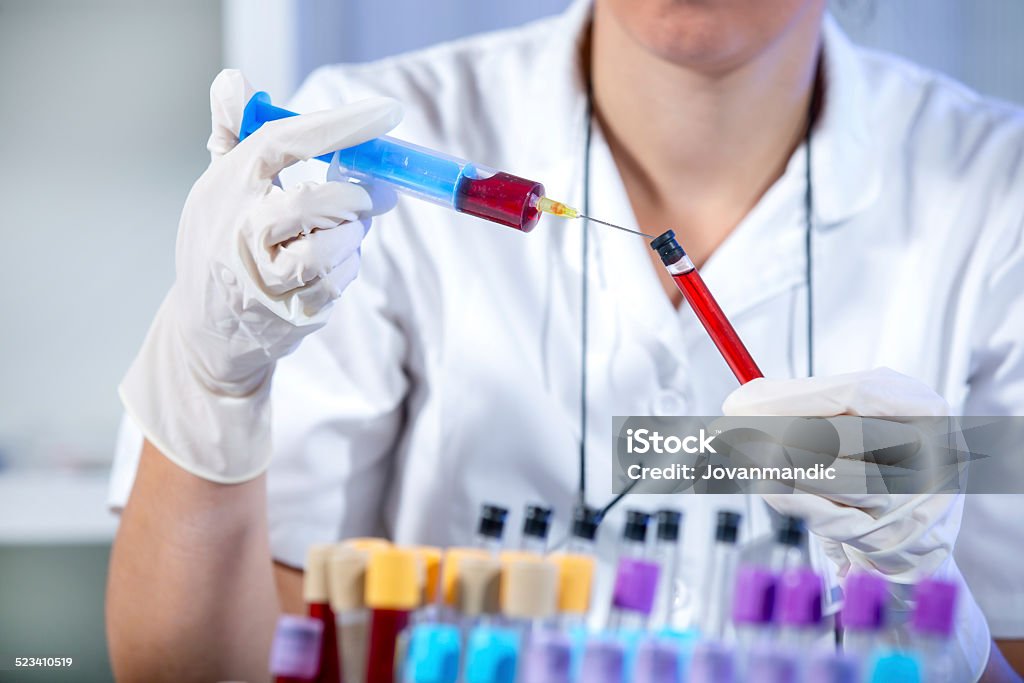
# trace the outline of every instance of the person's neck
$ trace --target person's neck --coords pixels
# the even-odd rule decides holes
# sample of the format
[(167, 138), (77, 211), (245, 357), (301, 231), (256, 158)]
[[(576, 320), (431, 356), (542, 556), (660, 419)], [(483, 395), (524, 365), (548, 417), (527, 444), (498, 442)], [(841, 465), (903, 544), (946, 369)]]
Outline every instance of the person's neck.
[(591, 75), (595, 115), (606, 137), (641, 228), (675, 229), (695, 262), (702, 263), (783, 173), (786, 163), (802, 139), (806, 127), (820, 40), (820, 14), (806, 10), (771, 47), (749, 62), (712, 73), (681, 67), (658, 57), (637, 44), (611, 16), (602, 15), (602, 3), (597, 3), (591, 45)]

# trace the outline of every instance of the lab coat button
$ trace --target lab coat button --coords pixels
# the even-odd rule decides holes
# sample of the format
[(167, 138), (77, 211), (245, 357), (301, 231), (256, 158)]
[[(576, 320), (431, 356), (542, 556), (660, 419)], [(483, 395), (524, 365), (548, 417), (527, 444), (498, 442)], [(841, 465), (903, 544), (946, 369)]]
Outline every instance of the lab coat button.
[(684, 395), (677, 391), (671, 390), (660, 390), (654, 397), (651, 403), (652, 414), (665, 416), (682, 415), (686, 412), (688, 403)]

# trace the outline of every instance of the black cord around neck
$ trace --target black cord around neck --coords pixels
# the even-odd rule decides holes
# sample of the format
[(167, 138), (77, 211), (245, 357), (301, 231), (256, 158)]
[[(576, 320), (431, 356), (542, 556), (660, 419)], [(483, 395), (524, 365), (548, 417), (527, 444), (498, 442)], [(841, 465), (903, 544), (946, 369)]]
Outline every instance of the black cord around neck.
[[(805, 175), (804, 197), (806, 317), (806, 345), (807, 377), (813, 376), (815, 371), (814, 354), (813, 242), (813, 206), (812, 147), (813, 127), (820, 104), (821, 90), (820, 76), (816, 75), (809, 100), (807, 120), (804, 137)], [(586, 505), (586, 489), (587, 381), (589, 290), (589, 220), (584, 217), (581, 244), (581, 259), (580, 376), (579, 410), (580, 418), (578, 504)], [(585, 217), (590, 215), (591, 155), (593, 104), (592, 92), (589, 85), (586, 92), (584, 150), (582, 181), (582, 211)], [(625, 497), (639, 480), (634, 480), (602, 508), (602, 517)]]
[[(586, 505), (586, 446), (587, 424), (587, 374), (589, 293), (588, 289), (589, 271), (589, 218), (584, 218), (582, 228), (581, 253), (581, 278), (580, 359), (580, 391), (579, 400), (580, 422), (578, 505)], [(592, 121), (592, 93), (588, 87), (586, 96), (583, 176), (582, 207), (584, 216), (590, 216), (590, 185)]]
[(807, 377), (814, 376), (815, 369), (814, 338), (814, 302), (813, 279), (813, 229), (814, 225), (813, 210), (814, 206), (812, 168), (812, 138), (813, 128), (820, 104), (821, 90), (820, 74), (816, 72), (809, 101), (807, 120), (804, 137), (805, 175), (804, 209), (805, 229), (805, 278), (806, 300), (806, 369)]

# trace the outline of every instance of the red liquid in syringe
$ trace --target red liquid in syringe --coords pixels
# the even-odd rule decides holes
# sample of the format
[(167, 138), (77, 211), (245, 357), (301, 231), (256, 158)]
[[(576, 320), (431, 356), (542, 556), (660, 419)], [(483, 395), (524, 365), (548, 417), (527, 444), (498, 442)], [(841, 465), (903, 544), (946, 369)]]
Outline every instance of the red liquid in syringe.
[(650, 244), (659, 254), (673, 279), (724, 359), (740, 383), (744, 384), (763, 375), (732, 325), (710, 292), (697, 270), (676, 241), (672, 231), (668, 231)]
[(456, 211), (476, 216), (529, 233), (538, 223), (541, 213), (537, 207), (537, 202), (544, 194), (545, 190), (543, 184), (503, 172), (497, 172), (492, 175), (482, 178), (463, 177), (456, 188), (455, 205)]

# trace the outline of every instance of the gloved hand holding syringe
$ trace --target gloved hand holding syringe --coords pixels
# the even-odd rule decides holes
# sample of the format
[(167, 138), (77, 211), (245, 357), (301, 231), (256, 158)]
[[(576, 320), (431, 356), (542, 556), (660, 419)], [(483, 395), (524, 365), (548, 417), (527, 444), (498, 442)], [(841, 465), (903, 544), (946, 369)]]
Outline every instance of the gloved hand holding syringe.
[[(400, 192), (464, 213), (527, 232), (535, 227), (543, 213), (569, 219), (585, 218), (596, 223), (648, 237), (652, 236), (585, 216), (574, 208), (545, 196), (545, 188), (541, 183), (457, 158), (387, 136), (382, 136), (358, 145), (316, 158), (329, 163), (336, 158), (342, 174), (355, 179), (386, 183)], [(239, 137), (241, 141), (267, 122), (298, 115), (293, 112), (274, 106), (266, 92), (257, 92), (250, 99), (244, 110)]]

